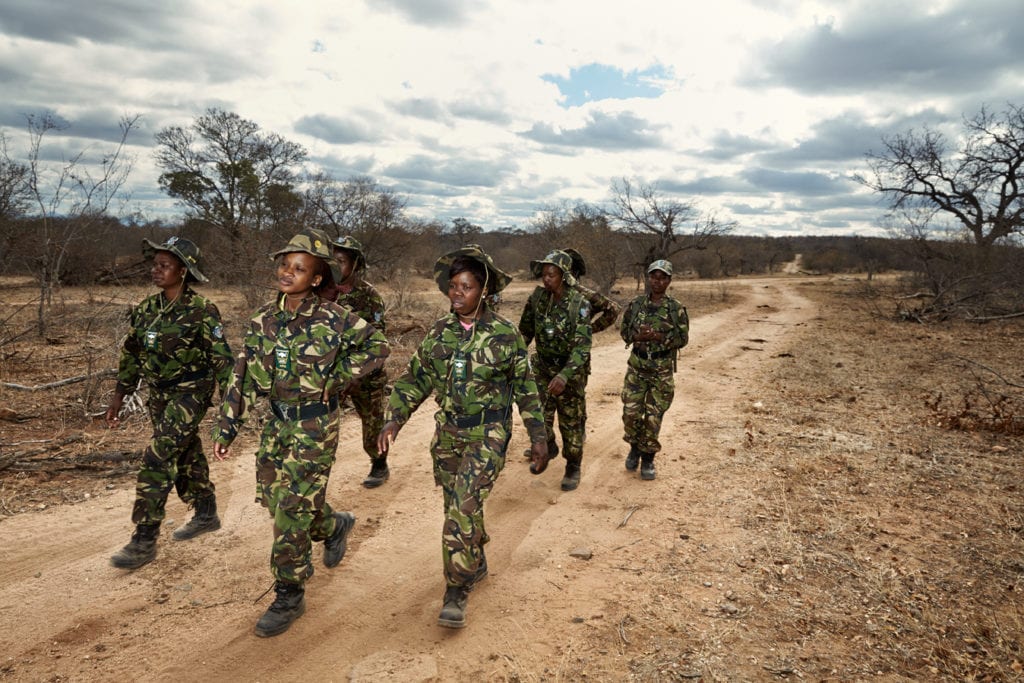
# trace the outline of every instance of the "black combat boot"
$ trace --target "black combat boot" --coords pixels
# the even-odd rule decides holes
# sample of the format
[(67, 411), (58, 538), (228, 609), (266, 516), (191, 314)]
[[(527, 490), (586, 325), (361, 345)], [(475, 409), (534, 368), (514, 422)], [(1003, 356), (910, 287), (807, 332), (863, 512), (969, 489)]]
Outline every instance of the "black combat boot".
[(640, 453), (635, 445), (631, 445), (630, 451), (625, 460), (625, 469), (632, 472), (638, 469), (640, 458)]
[(133, 534), (129, 543), (109, 559), (113, 567), (124, 569), (136, 569), (152, 561), (156, 555), (156, 543), (160, 528), (159, 524), (152, 525), (137, 525), (136, 530)]
[(642, 480), (654, 480), (656, 477), (656, 472), (654, 464), (654, 460), (655, 454), (645, 452), (641, 454), (640, 476)]
[(190, 539), (202, 534), (220, 529), (221, 522), (217, 514), (216, 501), (213, 495), (197, 500), (194, 505), (195, 511), (193, 518), (186, 524), (176, 529), (172, 535), (173, 539), (178, 541)]
[(390, 473), (386, 457), (376, 458), (372, 460), (371, 470), (365, 479), (363, 480), (362, 485), (367, 488), (373, 488), (378, 487), (384, 483), (389, 479)]
[(288, 583), (281, 581), (277, 581), (274, 588), (276, 596), (274, 601), (258, 621), (255, 627), (255, 634), (260, 637), (269, 637), (277, 635), (287, 630), (294, 621), (303, 615), (305, 610), (304, 593), (304, 588), (302, 584)]
[(438, 619), (438, 625), (450, 628), (461, 628), (465, 626), (466, 622), (466, 609), (468, 594), (468, 588), (457, 586), (449, 586), (446, 590), (443, 600), (443, 606)]
[(561, 482), (561, 490), (566, 491), (574, 490), (578, 487), (580, 480), (580, 462), (567, 461), (566, 464), (564, 476)]
[(325, 548), (323, 560), (326, 567), (332, 568), (338, 565), (344, 556), (347, 548), (347, 538), (356, 521), (355, 516), (347, 512), (334, 512), (334, 517), (336, 524), (335, 530), (325, 542)]

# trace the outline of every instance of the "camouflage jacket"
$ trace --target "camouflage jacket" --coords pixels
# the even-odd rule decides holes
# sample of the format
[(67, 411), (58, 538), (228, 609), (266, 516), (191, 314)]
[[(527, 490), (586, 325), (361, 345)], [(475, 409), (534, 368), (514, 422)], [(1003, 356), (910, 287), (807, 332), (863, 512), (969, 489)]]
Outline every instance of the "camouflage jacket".
[(463, 328), (456, 314), (451, 313), (436, 322), (431, 332), (424, 338), (403, 374), (395, 380), (384, 419), (403, 425), (420, 404), (433, 392), (439, 408), (437, 419), (445, 423), (447, 416), (465, 416), (478, 414), (484, 411), (509, 411), (513, 402), (517, 405), (532, 442), (545, 442), (546, 436), (542, 411), (535, 380), (528, 359), (527, 344), (512, 322), (488, 310), (484, 310), (473, 330)]
[[(627, 346), (633, 343), (634, 349), (652, 353), (665, 353), (667, 358), (668, 354), (687, 345), (689, 324), (687, 311), (676, 299), (666, 295), (655, 305), (646, 294), (635, 297), (625, 309), (620, 328), (620, 334)], [(655, 332), (663, 332), (666, 336), (663, 342), (632, 342), (642, 324), (649, 324)]]
[(337, 288), (335, 302), (350, 309), (360, 317), (386, 336), (385, 307), (382, 297), (372, 285), (364, 280), (357, 279), (351, 291), (346, 294)]
[(586, 287), (581, 284), (575, 286), (590, 304), (592, 319), (591, 317), (592, 334), (596, 334), (612, 326), (619, 314), (621, 309), (619, 304), (595, 290)]
[(242, 423), (248, 416), (257, 397), (266, 396), (272, 401), (293, 405), (322, 401), (343, 391), (352, 381), (381, 367), (390, 351), (387, 341), (382, 334), (349, 310), (313, 295), (303, 301), (294, 313), (285, 310), (281, 296), (258, 309), (251, 319), (242, 350), (232, 372), (230, 385), (221, 407), (219, 423), (214, 437), (217, 443), (230, 444)]
[(134, 392), (140, 378), (154, 391), (162, 393), (196, 392), (211, 388), (215, 378), (224, 394), (234, 358), (225, 338), (218, 307), (186, 285), (177, 301), (168, 303), (162, 292), (149, 296), (134, 308), (130, 317), (130, 329), (123, 345), (117, 377), (117, 387), (125, 396)]
[(589, 365), (592, 337), (590, 305), (576, 286), (567, 286), (561, 300), (555, 301), (551, 293), (539, 285), (530, 296), (524, 308), (519, 325), (519, 329), (528, 345), (533, 339), (539, 360), (568, 383), (574, 376), (585, 374)]

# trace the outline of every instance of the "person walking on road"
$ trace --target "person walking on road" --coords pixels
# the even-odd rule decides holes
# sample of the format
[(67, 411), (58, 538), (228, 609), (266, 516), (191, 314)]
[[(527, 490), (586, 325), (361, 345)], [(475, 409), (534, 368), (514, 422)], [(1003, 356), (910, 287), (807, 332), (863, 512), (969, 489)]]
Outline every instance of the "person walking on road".
[[(336, 283), (331, 294), (325, 296), (341, 305), (346, 306), (386, 337), (385, 307), (382, 297), (373, 286), (365, 280), (366, 258), (361, 244), (354, 237), (344, 236), (333, 241), (333, 253), (340, 270), (340, 282)], [(382, 485), (390, 478), (390, 472), (386, 457), (380, 457), (377, 451), (377, 438), (383, 426), (383, 417), (387, 376), (385, 369), (381, 367), (351, 385), (346, 393), (361, 421), (363, 450), (371, 460), (371, 470), (361, 484), (367, 488), (374, 488)]]
[(530, 436), (533, 454), (531, 469), (536, 475), (545, 470), (548, 461), (547, 440), (537, 388), (528, 360), (527, 345), (514, 324), (489, 310), (484, 300), (505, 288), (512, 278), (497, 268), (487, 254), (475, 246), (467, 246), (439, 258), (433, 272), (440, 290), (448, 296), (452, 311), (436, 322), (411, 359), (405, 372), (395, 380), (378, 443), (379, 452), (386, 456), (404, 423), (432, 392), (438, 405), (435, 433), (430, 447), (435, 484), (442, 489), (445, 518), (442, 533), (442, 554), (446, 587), (438, 622), (441, 626), (458, 629), (465, 625), (469, 591), (488, 574), (484, 545), (490, 540), (484, 525), (483, 506), (504, 466), (507, 447), (512, 433), (512, 403), (516, 404)]
[(625, 310), (620, 329), (621, 336), (627, 347), (632, 346), (622, 390), (624, 439), (631, 446), (625, 462), (626, 470), (633, 472), (639, 468), (642, 480), (656, 479), (654, 455), (662, 449), (659, 436), (664, 415), (673, 402), (675, 389), (674, 378), (677, 351), (687, 345), (689, 338), (689, 322), (686, 308), (666, 293), (674, 271), (671, 262), (660, 258), (647, 267), (648, 292), (633, 299)]
[(215, 435), (215, 456), (221, 460), (229, 455), (229, 447), (260, 396), (269, 398), (271, 414), (264, 426), (256, 455), (257, 499), (274, 519), (270, 562), (276, 598), (255, 625), (256, 636), (267, 637), (282, 633), (305, 612), (304, 584), (313, 574), (312, 543), (324, 542), (323, 565), (332, 569), (344, 558), (348, 536), (356, 521), (350, 512), (335, 512), (326, 500), (326, 488), (335, 457), (339, 433), (338, 396), (354, 382), (381, 367), (390, 350), (383, 335), (351, 311), (320, 297), (319, 291), (341, 277), (327, 236), (320, 231), (308, 230), (293, 237), (285, 247), (274, 254), (279, 295), (252, 315), (223, 405)]
[(151, 277), (160, 292), (144, 299), (131, 313), (129, 331), (123, 344), (114, 395), (104, 417), (111, 428), (119, 426), (124, 398), (136, 391), (141, 381), (149, 390), (147, 405), (153, 430), (138, 473), (132, 519), (136, 527), (130, 542), (110, 559), (116, 568), (136, 569), (152, 561), (156, 555), (156, 545), (170, 489), (174, 488), (181, 499), (196, 511), (192, 519), (173, 533), (174, 540), (187, 540), (221, 527), (217, 512), (215, 490), (199, 434), (199, 426), (212, 402), (215, 387), (219, 385), (223, 394), (234, 357), (225, 338), (218, 307), (190, 287), (191, 283), (209, 281), (198, 268), (200, 250), (192, 241), (172, 236), (162, 244), (143, 239), (143, 254), (152, 258)]
[(554, 433), (554, 420), (557, 412), (559, 430), (562, 437), (562, 454), (566, 464), (561, 486), (564, 491), (576, 490), (580, 481), (584, 438), (586, 370), (589, 364), (592, 338), (590, 305), (576, 287), (576, 281), (571, 272), (571, 257), (562, 250), (553, 250), (542, 259), (531, 261), (531, 273), (543, 281), (530, 296), (521, 315), (519, 329), (527, 343), (535, 341), (535, 353), (532, 358), (543, 408), (549, 454), (553, 457), (559, 452)]

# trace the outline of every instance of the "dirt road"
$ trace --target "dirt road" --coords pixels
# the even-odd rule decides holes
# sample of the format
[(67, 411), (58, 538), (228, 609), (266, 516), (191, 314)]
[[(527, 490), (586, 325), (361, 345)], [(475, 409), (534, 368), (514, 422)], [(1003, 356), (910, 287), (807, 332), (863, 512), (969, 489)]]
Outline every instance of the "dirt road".
[[(511, 443), (507, 465), (487, 506), (490, 577), (470, 597), (467, 628), (455, 632), (435, 625), (444, 588), (440, 562), (441, 497), (431, 479), (427, 449), (432, 430), (431, 410), (425, 404), (399, 436), (392, 459), (392, 479), (380, 489), (367, 490), (358, 485), (369, 466), (358, 446), (358, 420), (347, 418), (328, 495), (336, 508), (353, 510), (358, 519), (344, 562), (332, 571), (320, 566), (322, 547), (313, 551), (318, 570), (307, 586), (307, 612), (286, 634), (269, 640), (253, 636), (252, 626), (272, 598), (253, 602), (271, 583), (268, 567), (270, 527), (263, 509), (254, 502), (253, 441), (237, 441), (232, 460), (213, 464), (224, 528), (190, 542), (172, 542), (169, 532), (188, 517), (182, 503), (172, 498), (156, 561), (132, 573), (111, 568), (107, 558), (128, 540), (132, 490), (128, 485), (84, 502), (11, 517), (0, 522), (0, 680), (306, 680), (416, 681), (625, 679), (635, 654), (628, 631), (653, 601), (678, 600), (682, 606), (709, 599), (701, 592), (729, 582), (734, 563), (716, 563), (718, 575), (704, 559), (736, 542), (745, 532), (726, 511), (746, 489), (735, 473), (716, 474), (721, 463), (745, 439), (743, 406), (757, 401), (759, 373), (785, 349), (786, 335), (815, 316), (814, 306), (800, 296), (792, 280), (771, 279), (730, 284), (739, 303), (724, 311), (692, 320), (691, 343), (680, 359), (675, 403), (665, 419), (657, 481), (644, 483), (624, 470), (619, 393), (627, 355), (613, 329), (598, 336), (588, 392), (590, 413), (581, 487), (573, 493), (560, 492), (561, 461), (534, 478), (520, 454), (526, 443), (522, 428)], [(671, 595), (651, 593), (652, 555), (676, 553), (690, 568)], [(578, 548), (592, 552), (590, 560), (570, 556)]]

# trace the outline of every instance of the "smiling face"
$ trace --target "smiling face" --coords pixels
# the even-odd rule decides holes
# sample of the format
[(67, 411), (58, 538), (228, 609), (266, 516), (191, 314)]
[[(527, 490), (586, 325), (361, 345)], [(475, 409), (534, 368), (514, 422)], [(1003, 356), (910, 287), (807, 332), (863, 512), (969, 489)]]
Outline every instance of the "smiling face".
[(652, 297), (659, 299), (664, 295), (671, 280), (671, 276), (663, 271), (655, 269), (648, 274), (648, 281)]
[(277, 268), (277, 277), (279, 290), (291, 298), (300, 299), (307, 297), (322, 280), (321, 270), (323, 266), (323, 260), (306, 252), (289, 252), (282, 256)]
[(178, 258), (168, 251), (157, 251), (154, 256), (151, 272), (152, 281), (158, 287), (164, 290), (172, 289), (182, 284), (187, 273), (186, 267)]
[(472, 272), (465, 270), (451, 277), (449, 281), (448, 295), (453, 311), (463, 318), (472, 318), (477, 313), (483, 294), (482, 284)]

